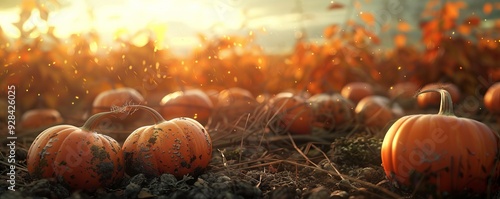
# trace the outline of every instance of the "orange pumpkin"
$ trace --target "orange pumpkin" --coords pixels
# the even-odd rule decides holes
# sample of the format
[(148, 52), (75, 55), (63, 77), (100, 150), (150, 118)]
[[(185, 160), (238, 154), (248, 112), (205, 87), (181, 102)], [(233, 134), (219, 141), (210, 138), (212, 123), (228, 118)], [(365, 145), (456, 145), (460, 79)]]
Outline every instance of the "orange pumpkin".
[(349, 100), (337, 93), (331, 94), (324, 93), (320, 93), (312, 96), (307, 100), (311, 107), (313, 111), (314, 119), (314, 126), (322, 128), (329, 131), (332, 130), (345, 128), (351, 125), (355, 119), (354, 114), (354, 104)]
[(271, 111), (272, 115), (276, 117), (282, 127), (286, 130), (293, 134), (311, 134), (312, 132), (313, 114), (311, 106), (306, 102), (306, 99), (289, 92), (283, 92), (276, 95), (269, 100), (269, 110)]
[(219, 91), (212, 89), (207, 90), (205, 92), (206, 94), (214, 105), (217, 104), (218, 100)]
[(187, 117), (195, 119), (203, 125), (207, 124), (212, 112), (213, 106), (212, 102), (206, 93), (198, 89), (191, 89), (184, 91), (177, 91), (164, 96), (160, 103), (161, 108), (160, 112), (163, 117), (167, 120), (179, 117)]
[(369, 127), (383, 128), (393, 120), (400, 117), (404, 114), (402, 108), (396, 103), (392, 103), (387, 97), (381, 96), (373, 95), (364, 98), (356, 105), (355, 111), (358, 121), (364, 124)]
[(30, 110), (24, 113), (21, 118), (20, 126), (25, 129), (34, 129), (48, 126), (57, 124), (63, 122), (63, 119), (60, 114), (58, 110), (52, 109), (48, 109), (42, 108), (44, 109), (36, 109)]
[(464, 191), (470, 191), (480, 193), (484, 193), (498, 182), (499, 162), (499, 144), (500, 140), (497, 134), (484, 124), (471, 119), (456, 117), (453, 112), (452, 96), (445, 89), (433, 90), (425, 90), (419, 93), (436, 92), (441, 93), (441, 107), (438, 114), (424, 114), (404, 116), (395, 122), (386, 133), (381, 149), (381, 160), (386, 176), (396, 184), (418, 190), (424, 187), (433, 188), (439, 193), (445, 192), (450, 193)]
[[(455, 84), (449, 83), (432, 83), (424, 86), (421, 90), (442, 89), (443, 89), (447, 90), (450, 94), (452, 98), (452, 102), (454, 103), (458, 103), (461, 97), (461, 93), (459, 89)], [(437, 93), (424, 93), (417, 96), (417, 102), (420, 108), (435, 108), (439, 107), (440, 103), (440, 95)]]
[(165, 173), (168, 173), (180, 178), (188, 174), (196, 176), (202, 173), (208, 165), (212, 156), (212, 143), (211, 138), (207, 131), (200, 123), (193, 119), (182, 117), (166, 121), (159, 113), (152, 108), (140, 105), (130, 105), (129, 108), (136, 108), (147, 111), (151, 115), (155, 121), (154, 125), (140, 127), (131, 133), (125, 141), (122, 147), (124, 154), (127, 167), (126, 170), (128, 174), (133, 175), (138, 173), (142, 173), (148, 176), (158, 176)]
[[(92, 115), (101, 112), (105, 112), (110, 111), (114, 107), (119, 107), (124, 106), (130, 104), (141, 104), (145, 103), (144, 97), (136, 90), (132, 88), (125, 87), (119, 88), (102, 92), (94, 99), (92, 109)], [(117, 114), (113, 116), (115, 117), (109, 118), (114, 122), (125, 124), (129, 123), (134, 122), (139, 119), (143, 115), (137, 114), (124, 113), (122, 114)]]
[(388, 95), (390, 98), (402, 106), (403, 108), (408, 109), (413, 109), (416, 104), (416, 98), (413, 96), (418, 92), (419, 88), (415, 83), (411, 82), (402, 82), (394, 85), (389, 88)]
[(27, 168), (30, 175), (35, 178), (54, 178), (74, 190), (94, 190), (98, 188), (110, 185), (123, 177), (124, 173), (124, 160), (120, 145), (114, 139), (106, 135), (99, 134), (93, 130), (97, 124), (100, 117), (110, 114), (110, 111), (96, 114), (89, 118), (81, 128), (70, 125), (59, 125), (51, 127), (45, 130), (38, 135), (29, 148), (27, 158)]
[(487, 109), (492, 113), (496, 114), (500, 114), (500, 82), (497, 82), (488, 88), (488, 89), (484, 96), (484, 104)]
[(248, 90), (237, 87), (233, 87), (221, 91), (218, 95), (217, 103), (214, 109), (215, 114), (213, 119), (217, 122), (224, 121), (233, 124), (237, 122), (246, 123), (239, 120), (247, 117), (247, 115), (252, 114), (255, 110), (258, 105), (258, 102)]
[(354, 103), (356, 104), (362, 99), (368, 96), (373, 95), (374, 91), (373, 87), (369, 84), (364, 82), (353, 82), (346, 84), (341, 90), (341, 95), (346, 98), (350, 100)]

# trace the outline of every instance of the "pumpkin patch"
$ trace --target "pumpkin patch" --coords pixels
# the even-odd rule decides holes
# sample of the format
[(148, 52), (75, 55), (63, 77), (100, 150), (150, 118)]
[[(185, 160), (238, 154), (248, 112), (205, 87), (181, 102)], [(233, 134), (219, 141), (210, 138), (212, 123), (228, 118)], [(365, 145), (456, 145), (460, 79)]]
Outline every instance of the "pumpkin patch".
[(500, 194), (500, 105), (499, 97), (500, 67), (500, 3), (493, 1), (460, 0), (448, 1), (264, 1), (221, 0), (211, 1), (122, 1), (4, 0), (0, 5), (0, 115), (0, 198), (251, 198), (382, 198), (386, 199), (461, 198), (498, 198)]

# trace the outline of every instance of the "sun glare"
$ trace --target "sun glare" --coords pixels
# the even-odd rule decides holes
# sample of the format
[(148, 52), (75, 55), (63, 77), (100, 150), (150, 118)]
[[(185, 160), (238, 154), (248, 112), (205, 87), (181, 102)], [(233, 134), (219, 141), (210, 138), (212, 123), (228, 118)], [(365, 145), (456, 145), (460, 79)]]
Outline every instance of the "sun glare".
[[(141, 30), (148, 29), (156, 39), (158, 46), (165, 46), (168, 38), (168, 46), (196, 45), (191, 39), (187, 39), (188, 34), (195, 38), (197, 32), (205, 32), (215, 26), (225, 29), (239, 29), (244, 18), (240, 10), (232, 5), (227, 5), (218, 1), (213, 2), (200, 0), (189, 1), (171, 0), (148, 0), (144, 1), (128, 0), (101, 1), (97, 0), (76, 0), (74, 1), (60, 1), (60, 5), (46, 5), (50, 12), (47, 21), (41, 20), (39, 14), (34, 14), (29, 23), (24, 24), (23, 28), (27, 29), (38, 26), (38, 34), (46, 32), (50, 26), (55, 27), (54, 33), (57, 37), (64, 38), (74, 34), (91, 31), (98, 33), (105, 40), (111, 40), (116, 39), (117, 35), (122, 36), (127, 35), (131, 36)], [(4, 19), (0, 24), (8, 36), (16, 38), (21, 35), (12, 24), (19, 20), (20, 5), (12, 9), (0, 10), (0, 16)], [(144, 44), (144, 39), (141, 37), (136, 39), (137, 43)], [(171, 30), (173, 34), (168, 35)]]

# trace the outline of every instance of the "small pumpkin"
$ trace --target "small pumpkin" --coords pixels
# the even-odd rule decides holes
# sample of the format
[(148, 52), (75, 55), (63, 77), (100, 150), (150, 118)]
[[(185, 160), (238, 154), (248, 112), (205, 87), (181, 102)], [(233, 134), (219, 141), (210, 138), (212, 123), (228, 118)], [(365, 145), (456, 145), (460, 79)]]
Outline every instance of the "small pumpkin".
[(341, 90), (341, 95), (346, 98), (350, 100), (354, 103), (356, 104), (361, 100), (366, 97), (374, 94), (374, 89), (370, 84), (363, 82), (353, 82), (346, 84)]
[(396, 84), (395, 84), (389, 88), (388, 93), (389, 98), (394, 101), (401, 105), (401, 107), (408, 110), (414, 108), (417, 103), (417, 99), (413, 96), (418, 92), (419, 88), (416, 83), (410, 82), (401, 82)]
[(272, 97), (269, 101), (268, 107), (274, 117), (276, 117), (281, 127), (293, 134), (311, 134), (312, 132), (313, 114), (311, 106), (307, 103), (305, 98), (301, 97), (290, 92), (282, 92)]
[(39, 108), (41, 109), (35, 109), (29, 110), (24, 113), (21, 118), (20, 125), (23, 129), (33, 129), (51, 126), (52, 125), (58, 124), (63, 122), (63, 119), (59, 111), (55, 109), (43, 108)]
[(180, 178), (186, 175), (196, 176), (202, 173), (208, 165), (212, 156), (212, 143), (211, 138), (206, 129), (200, 123), (193, 119), (185, 117), (171, 119), (167, 121), (155, 110), (149, 107), (138, 105), (130, 105), (129, 108), (135, 108), (147, 111), (153, 118), (156, 124), (141, 127), (132, 132), (124, 142), (122, 147), (126, 164), (127, 165), (126, 172), (131, 175), (142, 173), (148, 176), (158, 176), (165, 173), (168, 173)]
[(328, 131), (336, 129), (342, 129), (350, 126), (353, 122), (355, 118), (354, 109), (355, 105), (349, 100), (345, 98), (341, 95), (337, 93), (320, 93), (310, 97), (307, 101), (311, 106), (313, 112), (314, 118), (314, 126), (321, 128)]
[(179, 117), (187, 117), (195, 119), (203, 125), (207, 124), (212, 112), (213, 106), (212, 102), (206, 93), (198, 89), (189, 89), (184, 91), (178, 91), (168, 94), (164, 96), (160, 103), (161, 108), (160, 111), (161, 115), (167, 120)]
[[(97, 113), (110, 111), (114, 107), (119, 107), (130, 104), (141, 104), (145, 103), (144, 97), (136, 90), (132, 88), (125, 87), (109, 90), (99, 93), (93, 102), (91, 114), (95, 114)], [(121, 113), (123, 114), (117, 114), (110, 118), (113, 122), (117, 122), (123, 124), (134, 122), (139, 119), (143, 116), (140, 114)]]
[(369, 127), (380, 128), (380, 129), (386, 127), (392, 121), (404, 115), (403, 109), (396, 103), (391, 102), (387, 97), (374, 95), (363, 98), (357, 105), (355, 111), (358, 121)]
[(489, 87), (484, 96), (484, 104), (487, 109), (492, 113), (496, 114), (500, 114), (500, 82), (497, 82)]
[(247, 118), (248, 115), (253, 113), (258, 105), (258, 103), (256, 99), (251, 92), (245, 89), (237, 87), (233, 87), (231, 88), (225, 89), (219, 92), (214, 112), (216, 113), (213, 118), (215, 124), (222, 121), (226, 123), (234, 124), (238, 122), (245, 123), (240, 120)]
[(499, 144), (500, 140), (497, 134), (484, 124), (471, 119), (454, 116), (452, 98), (449, 92), (443, 89), (423, 90), (419, 94), (430, 92), (437, 92), (441, 94), (440, 109), (439, 114), (422, 114), (405, 116), (396, 121), (387, 132), (382, 143), (381, 154), (382, 165), (388, 179), (401, 186), (417, 189), (424, 187), (431, 187), (439, 193), (449, 193), (467, 191), (479, 193), (485, 193), (498, 182), (499, 162)]
[[(421, 90), (442, 89), (444, 89), (449, 92), (452, 98), (452, 102), (456, 104), (457, 103), (458, 103), (461, 97), (461, 93), (459, 89), (455, 84), (449, 83), (432, 83), (424, 86)], [(420, 108), (435, 108), (439, 107), (440, 103), (440, 96), (438, 93), (434, 93), (430, 92), (432, 93), (424, 93), (417, 96), (417, 103)]]
[(48, 128), (39, 134), (35, 139), (28, 150), (27, 161), (27, 169), (29, 174), (35, 178), (54, 178), (66, 185), (73, 190), (94, 190), (101, 187), (111, 185), (124, 176), (124, 160), (120, 145), (112, 138), (106, 135), (100, 134), (94, 131), (99, 119), (107, 115), (112, 114), (111, 112), (103, 112), (91, 116), (82, 127), (77, 127), (70, 125), (59, 125)]

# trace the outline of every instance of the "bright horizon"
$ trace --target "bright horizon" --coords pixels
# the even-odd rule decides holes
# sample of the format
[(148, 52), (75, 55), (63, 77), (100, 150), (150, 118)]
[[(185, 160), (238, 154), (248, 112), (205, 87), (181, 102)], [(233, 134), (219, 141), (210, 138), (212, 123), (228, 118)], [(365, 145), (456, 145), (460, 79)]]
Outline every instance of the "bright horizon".
[[(253, 31), (256, 36), (256, 42), (268, 52), (287, 52), (293, 45), (295, 36), (303, 27), (306, 31), (308, 38), (313, 41), (322, 41), (323, 30), (329, 25), (343, 23), (348, 19), (347, 12), (349, 6), (353, 6), (350, 0), (313, 0), (309, 1), (301, 0), (276, 0), (271, 4), (263, 0), (246, 1), (242, 0), (193, 0), (189, 1), (175, 0), (110, 0), (106, 1), (92, 0), (57, 0), (62, 6), (55, 5), (52, 0), (12, 0), (0, 2), (0, 25), (5, 33), (11, 37), (18, 37), (20, 33), (12, 24), (18, 21), (21, 1), (45, 1), (47, 7), (50, 12), (47, 24), (39, 18), (33, 17), (31, 25), (36, 25), (42, 29), (46, 29), (49, 25), (55, 27), (55, 33), (58, 38), (65, 38), (72, 34), (86, 33), (93, 30), (98, 33), (102, 41), (112, 41), (115, 36), (128, 36), (136, 33), (140, 30), (149, 29), (156, 33), (158, 41), (176, 53), (186, 54), (200, 43), (197, 36), (200, 32), (206, 36), (243, 35)], [(388, 23), (396, 23), (400, 19), (406, 20), (418, 26), (418, 14), (425, 4), (420, 5), (416, 3), (411, 5), (407, 2), (400, 5), (392, 5), (400, 1), (387, 1), (392, 4), (375, 3), (368, 1), (356, 1), (362, 2), (349, 19), (359, 20), (359, 12), (365, 11), (373, 14), (377, 22)], [(380, 35), (381, 39), (390, 42), (394, 39), (392, 32)], [(327, 10), (330, 3), (339, 3), (345, 7), (335, 10)], [(400, 9), (387, 12), (386, 10), (392, 7)], [(419, 35), (412, 33), (414, 37)]]

